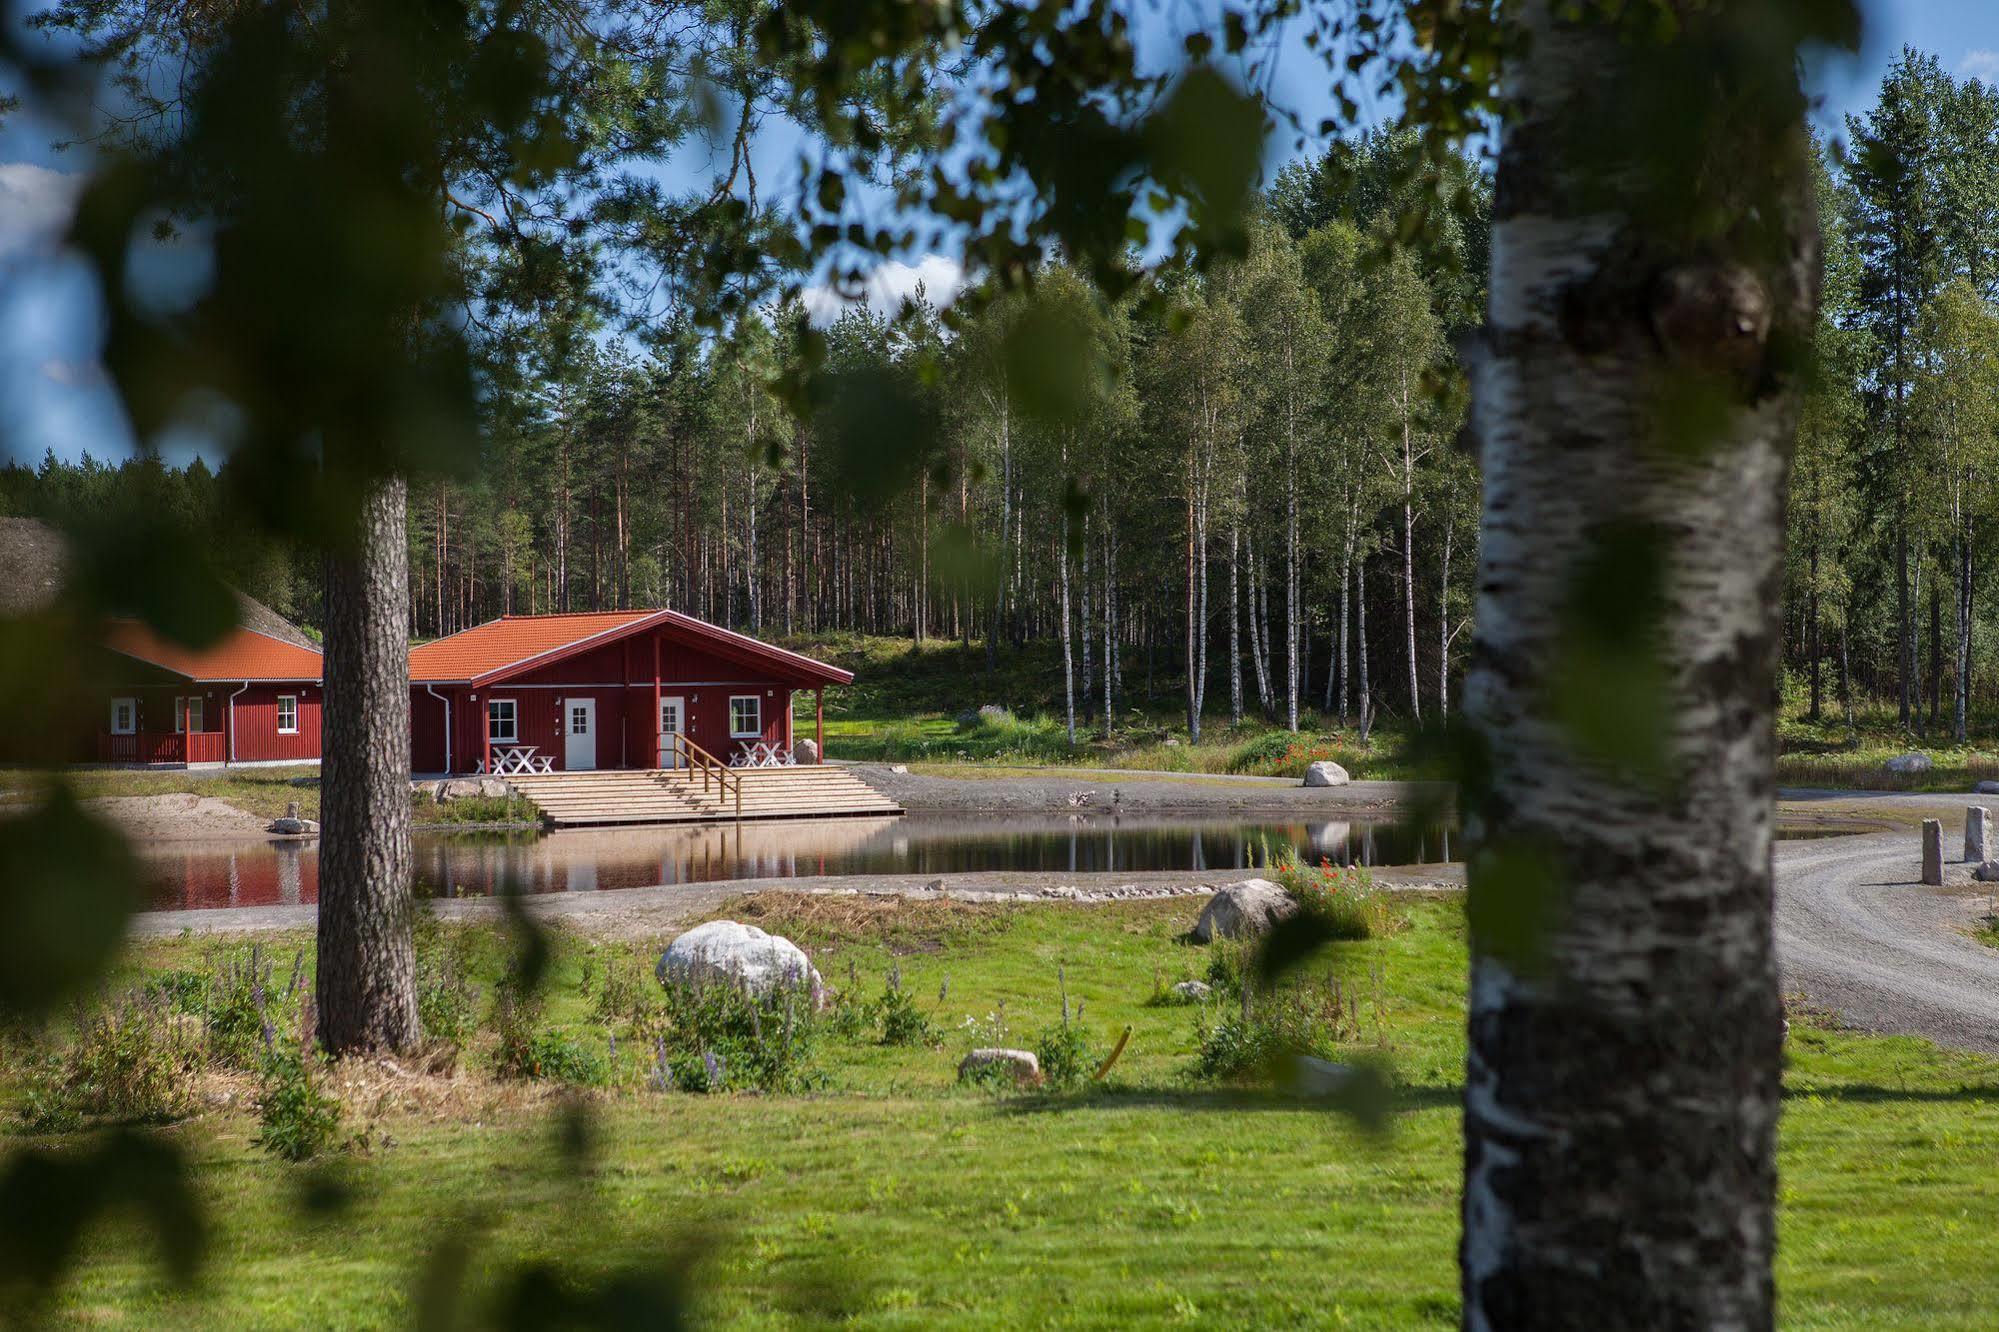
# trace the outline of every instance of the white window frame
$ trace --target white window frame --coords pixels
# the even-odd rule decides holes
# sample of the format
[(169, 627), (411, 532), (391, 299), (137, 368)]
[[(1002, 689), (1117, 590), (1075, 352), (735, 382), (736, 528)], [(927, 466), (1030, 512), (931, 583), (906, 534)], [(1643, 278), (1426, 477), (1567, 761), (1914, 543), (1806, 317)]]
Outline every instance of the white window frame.
[[(754, 694), (747, 695), (730, 695), (729, 700), (730, 739), (760, 739), (762, 732), (762, 696)], [(755, 724), (752, 730), (740, 730), (737, 725), (737, 704), (745, 701), (750, 703), (755, 711)]]
[[(120, 696), (111, 698), (110, 733), (116, 735), (129, 735), (136, 734), (138, 727), (138, 700), (131, 696)], [(119, 715), (121, 704), (128, 712), (128, 717), (125, 725), (121, 727), (119, 723)]]
[[(299, 694), (279, 694), (276, 700), (277, 733), (283, 735), (299, 734)], [(288, 701), (291, 706), (292, 721), (290, 726), (284, 725), (285, 706)]]
[[(488, 739), (493, 743), (519, 744), (519, 710), (517, 698), (490, 698), (486, 700)], [(508, 710), (509, 730), (504, 735), (499, 732), (493, 710), (501, 704), (505, 704)]]
[(205, 701), (203, 695), (177, 696), (176, 701), (176, 730), (180, 733), (201, 732), (205, 726)]

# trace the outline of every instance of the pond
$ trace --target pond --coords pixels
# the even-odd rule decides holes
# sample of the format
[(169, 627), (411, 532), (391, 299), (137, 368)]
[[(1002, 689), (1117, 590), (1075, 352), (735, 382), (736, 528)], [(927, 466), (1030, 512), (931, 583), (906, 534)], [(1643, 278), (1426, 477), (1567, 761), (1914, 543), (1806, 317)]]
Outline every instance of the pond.
[[(1263, 863), (1269, 855), (1294, 847), (1311, 863), (1394, 865), (1449, 861), (1459, 851), (1459, 835), (1449, 822), (1421, 826), (1365, 821), (1243, 821), (1121, 816), (1017, 816), (914, 815), (895, 819), (863, 818), (716, 826), (567, 830), (549, 833), (422, 833), (414, 839), (418, 890), (431, 895), (489, 896), (510, 880), (535, 893), (595, 891), (758, 878), (1019, 871), (1131, 873), (1235, 869)], [(313, 843), (258, 842), (153, 847), (143, 857), (153, 910), (309, 903), (317, 900), (318, 856)], [(1865, 829), (1779, 825), (1778, 838), (1837, 836)]]
[[(1355, 820), (1304, 822), (1065, 816), (912, 816), (894, 819), (846, 819), (698, 827), (675, 826), (506, 834), (418, 834), (415, 840), (416, 879), (425, 894), (489, 895), (511, 880), (530, 892), (600, 891), (660, 885), (825, 875), (936, 874), (985, 871), (1126, 872), (1233, 869), (1263, 862), (1267, 855), (1295, 847), (1312, 862), (1404, 864), (1450, 860), (1457, 835), (1447, 823), (1421, 828)], [(312, 843), (260, 842), (153, 847), (143, 855), (151, 904), (157, 910), (307, 903), (317, 900), (318, 854)]]

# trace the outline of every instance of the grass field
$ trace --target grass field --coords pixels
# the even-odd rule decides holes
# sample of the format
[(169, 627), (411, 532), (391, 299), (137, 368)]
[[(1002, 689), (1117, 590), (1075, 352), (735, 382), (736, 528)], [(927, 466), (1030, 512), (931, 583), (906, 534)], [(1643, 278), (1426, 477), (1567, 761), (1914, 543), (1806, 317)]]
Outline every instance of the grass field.
[[(302, 817), (317, 820), (319, 803), (318, 767), (308, 765), (293, 767), (241, 768), (218, 772), (195, 770), (77, 769), (64, 774), (71, 788), (82, 798), (144, 796), (187, 793), (218, 799), (266, 820), (281, 816), (290, 802), (298, 802)], [(412, 792), (412, 815), (419, 825), (454, 824), (531, 823), (539, 820), (533, 805), (521, 798), (469, 798), (439, 804), (429, 794)], [(0, 791), (25, 790), (41, 779), (25, 771), (0, 769)]]
[[(1255, 1086), (1224, 1086), (1196, 1077), (1199, 1011), (1155, 1002), (1157, 987), (1206, 970), (1206, 951), (1183, 941), (1195, 902), (987, 908), (945, 903), (871, 904), (769, 895), (730, 910), (802, 942), (835, 985), (875, 995), (893, 965), (931, 1028), (931, 1043), (885, 1047), (870, 1032), (821, 1039), (808, 1093), (699, 1095), (648, 1090), (642, 1053), (622, 1044), (610, 1085), (584, 1092), (590, 1130), (562, 1149), (565, 1092), (491, 1078), (492, 1037), (474, 1040), (459, 1078), (374, 1078), (346, 1094), (346, 1130), (366, 1141), (325, 1167), (283, 1166), (252, 1147), (256, 1121), (237, 1099), (169, 1131), (192, 1152), (214, 1234), (201, 1287), (191, 1296), (163, 1290), (132, 1230), (99, 1233), (57, 1311), (66, 1322), (184, 1327), (406, 1325), (427, 1263), (454, 1237), (467, 1243), (465, 1283), (476, 1311), (536, 1258), (594, 1275), (633, 1270), (691, 1245), (696, 1307), (725, 1326), (1443, 1327), (1454, 1323), (1464, 929), (1457, 900), (1405, 902), (1407, 927), (1380, 939), (1336, 946), (1330, 959), (1360, 995), (1360, 1036), (1344, 1052), (1384, 1059), (1395, 1089), (1391, 1132), (1375, 1138), (1339, 1115)], [(1779, 1278), (1786, 1327), (1987, 1327), (1999, 1294), (1989, 1243), (1999, 1218), (1990, 1165), (1999, 1147), (1999, 1062), (1829, 1029), (1799, 1012), (1787, 1050)], [(1063, 986), (1095, 1053), (1128, 1024), (1131, 1042), (1103, 1088), (1060, 1093), (993, 1093), (954, 1086), (954, 1063), (996, 1014), (1022, 1044), (1059, 1021)], [(597, 943), (557, 934), (547, 1020), (582, 1044), (604, 1050), (617, 1028), (597, 1021), (611, 977), (644, 969), (655, 942)], [(145, 945), (126, 974), (240, 964), (248, 944), (182, 938)], [(427, 946), (458, 945), (477, 986), (489, 993), (506, 948), (496, 931), (477, 929)], [(309, 938), (267, 938), (280, 980)], [(347, 1199), (340, 1208), (306, 1208), (331, 1179)]]

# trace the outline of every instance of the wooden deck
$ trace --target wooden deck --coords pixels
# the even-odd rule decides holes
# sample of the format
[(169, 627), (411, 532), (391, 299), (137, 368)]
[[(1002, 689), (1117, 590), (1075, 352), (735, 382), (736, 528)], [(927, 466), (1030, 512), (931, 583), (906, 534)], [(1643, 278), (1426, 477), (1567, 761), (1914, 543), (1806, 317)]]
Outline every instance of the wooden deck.
[[(700, 770), (610, 770), (509, 776), (510, 784), (539, 808), (550, 827), (691, 823), (725, 823), (737, 820), (736, 793), (727, 783), (712, 777), (705, 783)], [(842, 767), (811, 765), (783, 768), (729, 770), (741, 788), (740, 818), (744, 821), (859, 816), (900, 816), (904, 810)]]

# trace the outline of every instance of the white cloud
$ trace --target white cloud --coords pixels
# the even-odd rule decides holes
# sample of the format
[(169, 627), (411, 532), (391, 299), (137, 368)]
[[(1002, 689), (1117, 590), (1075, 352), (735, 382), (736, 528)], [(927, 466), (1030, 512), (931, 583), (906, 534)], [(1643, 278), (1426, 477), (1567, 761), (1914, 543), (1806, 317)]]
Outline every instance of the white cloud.
[(858, 299), (825, 283), (808, 286), (801, 297), (815, 325), (827, 325), (856, 304), (864, 304), (880, 315), (894, 315), (904, 299), (913, 295), (921, 283), (930, 301), (941, 308), (950, 304), (964, 283), (964, 271), (960, 261), (931, 253), (914, 264), (891, 260), (880, 265), (864, 281)]
[(46, 248), (57, 238), (68, 221), (83, 181), (80, 176), (25, 162), (0, 163), (0, 256), (9, 256), (28, 250)]
[(1999, 81), (1999, 50), (1981, 48), (1967, 51), (1958, 64), (1958, 70), (1962, 74), (1989, 82)]

